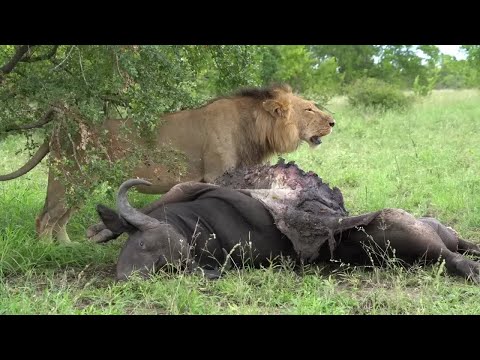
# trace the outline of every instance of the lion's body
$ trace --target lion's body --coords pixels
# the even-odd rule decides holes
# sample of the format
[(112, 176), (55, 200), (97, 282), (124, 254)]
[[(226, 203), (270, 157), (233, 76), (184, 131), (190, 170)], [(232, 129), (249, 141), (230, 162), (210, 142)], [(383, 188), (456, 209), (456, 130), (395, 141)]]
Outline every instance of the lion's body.
[[(167, 146), (184, 153), (187, 159), (186, 172), (182, 174), (170, 171), (163, 165), (156, 163), (140, 163), (130, 176), (146, 179), (154, 184), (150, 187), (139, 188), (141, 192), (156, 193), (164, 193), (178, 183), (189, 181), (211, 182), (228, 170), (243, 166), (260, 164), (276, 153), (287, 153), (295, 150), (302, 140), (309, 142), (311, 146), (319, 145), (321, 137), (328, 135), (332, 130), (334, 121), (331, 116), (321, 111), (311, 102), (294, 95), (288, 86), (263, 90), (255, 89), (241, 92), (235, 96), (217, 99), (200, 108), (163, 115), (161, 125), (157, 126), (154, 142), (155, 146)], [(65, 227), (72, 212), (64, 203), (65, 191), (59, 180), (54, 180), (50, 170), (46, 201), (43, 211), (37, 219), (37, 230), (40, 235), (49, 237), (56, 236), (59, 240), (68, 241), (68, 237)], [(105, 121), (101, 130), (108, 130), (108, 151), (112, 157), (126, 156), (124, 150), (142, 141), (138, 134), (131, 133), (126, 135), (120, 131), (123, 126), (131, 128), (131, 122), (127, 120), (111, 120)], [(53, 156), (58, 156), (52, 148)]]
[[(255, 148), (243, 149), (237, 138), (242, 137), (242, 119), (251, 119), (254, 114), (246, 114), (250, 100), (240, 101), (225, 99), (220, 99), (202, 108), (182, 111), (164, 116), (162, 125), (157, 127), (155, 139), (155, 144), (163, 144), (182, 151), (187, 157), (187, 172), (181, 175), (169, 173), (162, 164), (140, 164), (135, 170), (135, 177), (147, 179), (154, 184), (150, 187), (139, 187), (139, 191), (151, 193), (164, 193), (176, 184), (185, 181), (211, 182), (227, 169), (262, 162), (275, 152), (267, 151), (252, 153)], [(105, 122), (104, 127), (108, 130), (115, 147), (124, 148), (127, 144), (120, 135), (122, 121), (112, 119)], [(129, 140), (136, 142), (138, 139), (134, 134)], [(124, 124), (129, 127), (131, 123), (128, 121)]]

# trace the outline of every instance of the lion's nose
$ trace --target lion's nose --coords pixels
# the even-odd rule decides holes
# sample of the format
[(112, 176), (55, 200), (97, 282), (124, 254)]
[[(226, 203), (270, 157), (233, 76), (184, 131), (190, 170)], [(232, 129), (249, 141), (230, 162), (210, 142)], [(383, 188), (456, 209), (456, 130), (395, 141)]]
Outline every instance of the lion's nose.
[(336, 126), (335, 125), (335, 120), (331, 120), (333, 121), (329, 122), (329, 125), (332, 127)]

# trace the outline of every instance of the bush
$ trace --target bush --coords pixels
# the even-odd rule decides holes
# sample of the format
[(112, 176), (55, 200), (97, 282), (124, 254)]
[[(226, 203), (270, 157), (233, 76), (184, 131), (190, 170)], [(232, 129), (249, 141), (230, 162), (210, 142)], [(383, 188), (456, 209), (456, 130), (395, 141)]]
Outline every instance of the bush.
[(420, 77), (420, 75), (417, 75), (414, 81), (413, 88), (413, 89), (415, 96), (420, 97), (424, 97), (430, 95), (432, 91), (435, 86), (438, 79), (438, 72), (437, 72), (430, 77)]
[(349, 103), (355, 107), (374, 108), (374, 109), (383, 111), (388, 110), (403, 110), (408, 108), (412, 103), (412, 98), (407, 96), (399, 89), (380, 80), (372, 78), (365, 78), (358, 80), (347, 88), (347, 94)]

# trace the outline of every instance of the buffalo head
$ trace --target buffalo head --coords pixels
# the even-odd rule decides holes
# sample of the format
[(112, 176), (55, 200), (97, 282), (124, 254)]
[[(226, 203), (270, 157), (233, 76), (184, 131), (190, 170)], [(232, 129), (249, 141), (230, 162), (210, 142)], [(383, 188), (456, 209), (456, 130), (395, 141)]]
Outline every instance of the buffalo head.
[(135, 271), (145, 277), (151, 272), (161, 268), (168, 264), (176, 264), (188, 258), (189, 245), (185, 237), (173, 226), (141, 212), (131, 206), (128, 201), (127, 196), (128, 189), (136, 185), (151, 185), (148, 181), (137, 179), (132, 179), (124, 182), (119, 189), (117, 199), (118, 212), (100, 204), (97, 207), (97, 211), (106, 227), (114, 233), (127, 232), (129, 237), (120, 254), (117, 266), (117, 280), (125, 280)]

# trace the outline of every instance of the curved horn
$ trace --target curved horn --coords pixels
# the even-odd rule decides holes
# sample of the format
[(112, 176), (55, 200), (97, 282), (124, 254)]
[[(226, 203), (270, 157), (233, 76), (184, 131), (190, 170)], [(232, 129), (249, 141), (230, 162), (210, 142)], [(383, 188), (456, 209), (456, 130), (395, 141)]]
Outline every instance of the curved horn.
[(127, 191), (133, 186), (140, 185), (153, 185), (149, 182), (144, 180), (138, 179), (131, 179), (124, 182), (119, 188), (117, 198), (117, 207), (121, 216), (131, 224), (138, 228), (139, 230), (144, 231), (151, 229), (160, 225), (160, 222), (156, 219), (144, 214), (131, 206), (128, 201), (127, 195)]

